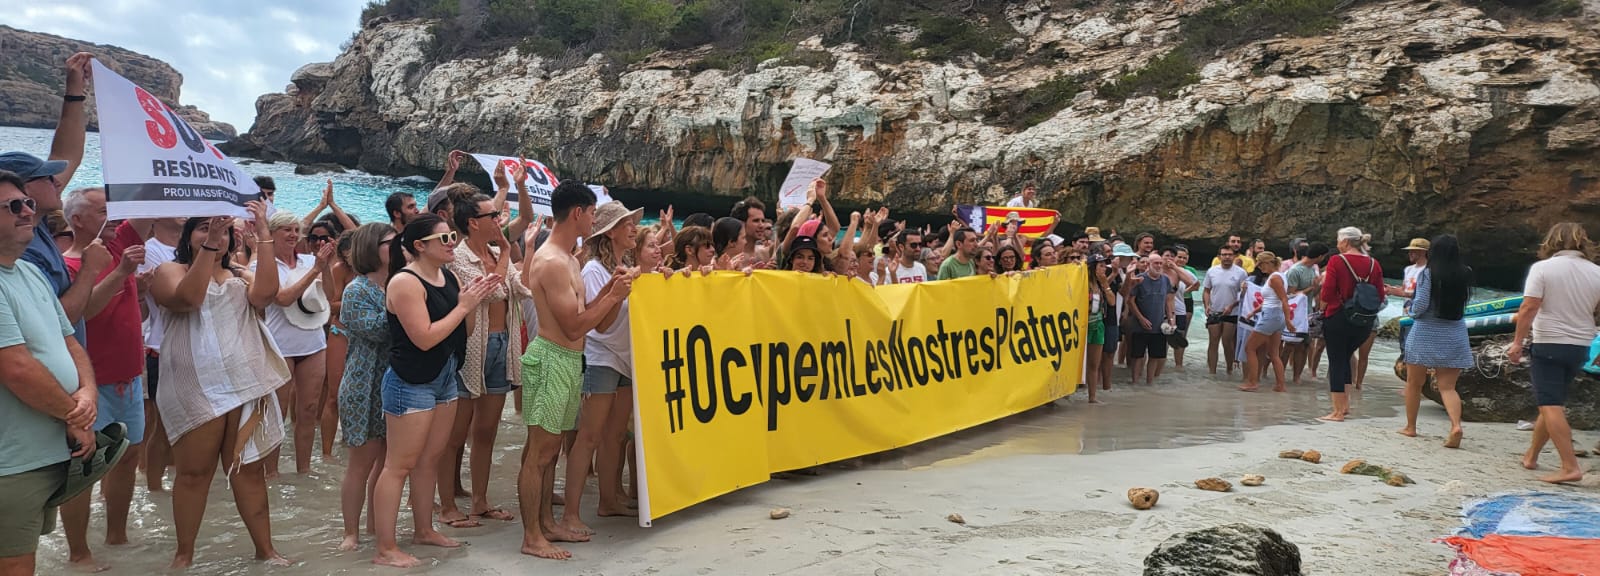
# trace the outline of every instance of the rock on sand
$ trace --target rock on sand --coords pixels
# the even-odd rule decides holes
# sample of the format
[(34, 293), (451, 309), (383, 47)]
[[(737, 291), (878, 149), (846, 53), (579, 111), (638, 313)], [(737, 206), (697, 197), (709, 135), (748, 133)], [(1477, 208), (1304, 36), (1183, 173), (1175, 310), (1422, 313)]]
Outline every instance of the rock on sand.
[(1203, 490), (1222, 492), (1230, 492), (1233, 485), (1229, 482), (1216, 477), (1202, 479), (1195, 481), (1196, 487)]
[(1139, 510), (1146, 510), (1155, 506), (1159, 499), (1159, 492), (1154, 489), (1138, 487), (1129, 489), (1127, 495), (1129, 500), (1134, 507)]
[(1301, 560), (1298, 548), (1272, 529), (1244, 524), (1231, 524), (1174, 535), (1165, 541), (1145, 559), (1144, 576), (1224, 576), (1241, 575), (1264, 576), (1301, 576)]

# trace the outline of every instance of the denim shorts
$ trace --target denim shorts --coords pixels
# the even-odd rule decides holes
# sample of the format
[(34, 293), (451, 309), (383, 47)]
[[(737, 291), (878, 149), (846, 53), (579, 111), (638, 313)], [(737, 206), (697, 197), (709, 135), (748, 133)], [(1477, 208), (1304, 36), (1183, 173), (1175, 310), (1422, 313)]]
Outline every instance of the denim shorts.
[(1254, 331), (1268, 336), (1282, 332), (1286, 326), (1286, 319), (1282, 308), (1263, 308), (1257, 317)]
[(142, 444), (145, 428), (144, 389), (142, 377), (136, 377), (129, 381), (113, 384), (105, 384), (98, 386), (97, 418), (94, 424), (94, 430), (100, 430), (118, 421), (127, 426), (126, 436), (131, 445)]
[(633, 385), (631, 378), (612, 368), (596, 365), (588, 365), (584, 371), (582, 387), (583, 394), (609, 394), (616, 393), (619, 387), (629, 387)]
[(1529, 373), (1538, 406), (1564, 406), (1572, 382), (1582, 370), (1583, 365), (1588, 359), (1588, 346), (1557, 344), (1542, 344), (1534, 343), (1529, 353), (1531, 358)]
[(431, 410), (438, 406), (454, 401), (459, 397), (458, 387), (460, 379), (456, 367), (456, 361), (452, 355), (433, 381), (418, 384), (408, 382), (402, 379), (391, 369), (386, 370), (382, 380), (382, 408), (387, 415), (399, 416)]
[[(508, 335), (504, 332), (495, 332), (488, 335), (484, 356), (484, 364), (483, 373), (485, 393), (499, 395), (510, 393), (517, 386), (508, 378), (507, 362)], [(458, 396), (464, 397), (469, 396), (469, 392), (465, 386), (464, 381), (458, 381)]]

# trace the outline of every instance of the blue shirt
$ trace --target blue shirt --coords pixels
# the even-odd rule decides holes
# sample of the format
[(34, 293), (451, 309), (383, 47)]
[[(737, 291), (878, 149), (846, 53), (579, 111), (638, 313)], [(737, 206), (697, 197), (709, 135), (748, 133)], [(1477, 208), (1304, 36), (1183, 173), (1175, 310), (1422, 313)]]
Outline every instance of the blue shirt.
[[(20, 260), (31, 263), (41, 272), (59, 299), (71, 286), (72, 278), (61, 254), (46, 225), (41, 223), (34, 226), (34, 237), (30, 242)], [(86, 345), (85, 337), (84, 320), (80, 320), (73, 324), (74, 334), (80, 345)]]
[[(79, 386), (77, 368), (63, 337), (75, 334), (44, 275), (32, 264), (18, 261), (13, 267), (0, 266), (0, 348), (21, 346), (45, 367), (66, 393), (75, 393)], [(24, 403), (6, 387), (0, 387), (0, 454), (0, 476), (7, 476), (66, 461), (69, 457), (65, 422), (35, 410)]]
[(1144, 276), (1143, 281), (1132, 289), (1135, 304), (1144, 318), (1150, 322), (1151, 328), (1147, 330), (1136, 320), (1132, 328), (1135, 332), (1148, 333), (1161, 333), (1160, 325), (1167, 319), (1167, 297), (1175, 291), (1170, 279), (1164, 274)]

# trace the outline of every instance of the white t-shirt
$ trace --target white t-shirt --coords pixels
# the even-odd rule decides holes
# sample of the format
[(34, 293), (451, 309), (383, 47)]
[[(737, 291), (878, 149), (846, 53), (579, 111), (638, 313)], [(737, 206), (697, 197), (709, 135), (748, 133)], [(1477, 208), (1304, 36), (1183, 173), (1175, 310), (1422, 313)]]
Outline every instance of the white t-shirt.
[[(159, 351), (164, 334), (163, 315), (160, 307), (156, 305), (151, 294), (147, 293), (143, 295), (148, 313), (142, 324), (145, 346), (150, 349)], [(167, 245), (152, 237), (145, 241), (145, 261), (137, 270), (137, 274), (144, 274), (156, 268), (162, 264), (173, 261), (175, 257), (175, 247)]]
[(927, 275), (926, 268), (922, 262), (914, 262), (912, 267), (903, 267), (898, 261), (895, 263), (894, 274), (897, 283), (920, 283), (928, 280)]
[[(1224, 268), (1220, 265), (1214, 266), (1208, 270), (1202, 283), (1202, 289), (1210, 289), (1210, 298), (1206, 305), (1206, 313), (1226, 314), (1239, 300), (1241, 287), (1249, 275), (1242, 266), (1236, 264), (1229, 268)], [(1239, 309), (1234, 313), (1243, 313)]]
[[(605, 332), (597, 330), (591, 331), (587, 334), (584, 349), (584, 354), (587, 364), (593, 366), (603, 366), (617, 371), (631, 379), (632, 371), (631, 332), (629, 328), (629, 303), (625, 299), (615, 321)], [(589, 260), (584, 265), (581, 273), (585, 288), (585, 302), (593, 300), (611, 279), (613, 273), (596, 260)]]
[(1559, 344), (1589, 346), (1596, 336), (1595, 311), (1600, 305), (1600, 266), (1587, 260), (1580, 251), (1562, 251), (1547, 259), (1533, 264), (1527, 277), (1524, 296), (1542, 299), (1542, 304), (1532, 324), (1533, 343)]
[[(282, 306), (270, 303), (266, 308), (265, 319), (269, 332), (284, 358), (293, 358), (311, 355), (327, 348), (326, 334), (322, 328), (310, 330), (297, 327), (289, 322)], [(314, 256), (307, 254), (297, 254), (296, 267), (292, 269), (268, 252), (260, 254), (261, 257), (271, 258), (277, 267), (280, 288), (288, 286), (315, 270), (316, 260)], [(319, 280), (307, 288), (307, 292), (320, 289)], [(259, 263), (259, 259), (251, 264), (251, 271), (255, 270)]]
[(1038, 202), (1036, 198), (1033, 202), (1025, 202), (1023, 197), (1020, 195), (1007, 200), (1006, 207), (1024, 208), (1038, 208)]
[(1417, 282), (1420, 275), (1426, 269), (1426, 265), (1412, 265), (1406, 267), (1403, 271), (1403, 281), (1402, 286), (1404, 291), (1415, 294), (1417, 286)]

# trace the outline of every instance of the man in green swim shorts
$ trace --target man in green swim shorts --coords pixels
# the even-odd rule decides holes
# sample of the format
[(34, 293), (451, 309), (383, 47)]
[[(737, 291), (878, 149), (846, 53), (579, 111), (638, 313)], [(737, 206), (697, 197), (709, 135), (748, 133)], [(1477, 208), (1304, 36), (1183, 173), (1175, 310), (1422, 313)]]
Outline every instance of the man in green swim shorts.
[(578, 239), (590, 235), (595, 221), (596, 197), (588, 187), (575, 181), (568, 181), (555, 188), (550, 201), (555, 224), (546, 242), (524, 263), (523, 283), (532, 289), (538, 320), (537, 337), (530, 343), (521, 359), (524, 388), (523, 418), (529, 432), (518, 480), (518, 491), (525, 532), (521, 552), (541, 558), (566, 559), (571, 554), (551, 543), (588, 541), (590, 536), (573, 532), (556, 523), (551, 507), (555, 470), (564, 432), (574, 430), (581, 401), (582, 361), (586, 334), (595, 329), (608, 316), (614, 315), (628, 294), (637, 272), (620, 268), (593, 300), (586, 303), (580, 264), (573, 254)]

